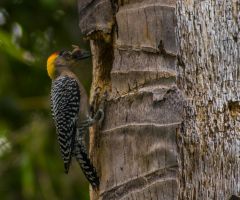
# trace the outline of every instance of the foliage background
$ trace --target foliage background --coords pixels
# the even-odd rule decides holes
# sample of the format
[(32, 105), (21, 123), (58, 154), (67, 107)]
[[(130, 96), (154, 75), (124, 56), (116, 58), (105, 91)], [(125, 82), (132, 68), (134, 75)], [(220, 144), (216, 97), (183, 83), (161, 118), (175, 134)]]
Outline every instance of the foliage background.
[[(78, 18), (76, 0), (1, 0), (0, 3), (0, 117), (0, 196), (2, 200), (25, 199), (32, 199), (36, 200), (41, 199), (53, 200), (64, 199), (78, 199), (85, 200), (89, 199), (88, 194), (88, 185), (80, 170), (79, 166), (74, 162), (68, 175), (64, 174), (63, 165), (58, 148), (55, 131), (50, 112), (49, 94), (51, 82), (46, 73), (46, 59), (53, 52), (60, 49), (71, 49), (71, 44), (77, 44), (88, 49), (88, 43), (81, 38), (80, 31), (78, 27)], [(91, 65), (90, 61), (83, 61), (77, 70), (80, 78), (87, 89), (90, 89), (91, 75)]]

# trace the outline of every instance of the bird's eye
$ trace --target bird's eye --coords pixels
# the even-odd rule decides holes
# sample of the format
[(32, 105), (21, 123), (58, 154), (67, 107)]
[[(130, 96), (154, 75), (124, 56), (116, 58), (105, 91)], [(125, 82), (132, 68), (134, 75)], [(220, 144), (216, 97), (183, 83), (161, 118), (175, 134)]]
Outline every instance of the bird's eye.
[(71, 53), (69, 52), (64, 52), (63, 56), (65, 59), (70, 60), (71, 58)]
[(59, 52), (59, 56), (62, 56), (63, 55), (65, 51), (63, 50), (62, 50)]
[(66, 51), (60, 51), (59, 56), (60, 56), (67, 60), (70, 60), (72, 56), (71, 53), (72, 52)]

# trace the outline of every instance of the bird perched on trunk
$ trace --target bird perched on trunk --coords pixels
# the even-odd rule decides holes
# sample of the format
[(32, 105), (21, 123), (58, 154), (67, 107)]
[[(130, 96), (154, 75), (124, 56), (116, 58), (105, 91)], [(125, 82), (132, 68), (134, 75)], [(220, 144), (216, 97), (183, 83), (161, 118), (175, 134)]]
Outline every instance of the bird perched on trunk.
[(62, 51), (53, 53), (47, 60), (47, 71), (49, 76), (52, 80), (51, 97), (51, 109), (56, 128), (61, 154), (64, 162), (65, 172), (68, 173), (72, 157), (75, 157), (83, 171), (86, 177), (94, 189), (99, 186), (99, 180), (96, 171), (88, 156), (88, 152), (86, 148), (83, 135), (93, 123), (103, 118), (103, 113), (100, 109), (92, 119), (89, 115), (89, 109), (88, 98), (85, 90), (78, 77), (69, 69), (80, 60), (87, 58), (91, 56), (88, 52), (76, 47), (72, 52), (68, 51)]

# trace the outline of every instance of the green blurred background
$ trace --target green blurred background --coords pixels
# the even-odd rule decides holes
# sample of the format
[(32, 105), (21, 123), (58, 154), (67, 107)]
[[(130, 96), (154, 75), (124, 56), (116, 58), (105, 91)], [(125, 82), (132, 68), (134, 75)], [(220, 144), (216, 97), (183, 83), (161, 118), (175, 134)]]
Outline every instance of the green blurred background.
[[(89, 199), (88, 189), (88, 185), (78, 165), (74, 160), (69, 175), (64, 174), (63, 164), (58, 147), (54, 125), (50, 113), (50, 107), (49, 94), (51, 82), (46, 73), (46, 60), (49, 55), (56, 50), (71, 49), (71, 44), (76, 44), (86, 49), (89, 49), (88, 42), (82, 39), (78, 25), (77, 5), (76, 0), (0, 0), (0, 115), (0, 200), (37, 199), (56, 200), (60, 199), (67, 200), (74, 200), (76, 199), (85, 200)], [(91, 62), (89, 60), (81, 62), (81, 67), (76, 69), (81, 79), (87, 90), (89, 90), (91, 81)]]

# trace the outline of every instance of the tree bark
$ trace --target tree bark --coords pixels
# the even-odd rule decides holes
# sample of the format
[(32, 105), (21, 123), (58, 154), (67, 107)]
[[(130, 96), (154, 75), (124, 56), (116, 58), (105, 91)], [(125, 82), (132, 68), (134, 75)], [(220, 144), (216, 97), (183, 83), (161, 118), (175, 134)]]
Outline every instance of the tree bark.
[[(100, 90), (100, 96), (108, 90), (108, 96), (105, 106), (105, 116), (104, 123), (100, 131), (94, 130), (91, 135), (91, 154), (100, 176), (100, 187), (98, 192), (91, 192), (91, 199), (103, 199), (107, 200), (128, 199), (175, 199), (177, 195), (177, 158), (176, 129), (182, 121), (182, 96), (176, 86), (176, 57), (175, 28), (176, 24), (175, 11), (175, 0), (161, 0), (157, 1), (149, 0), (110, 1), (106, 0), (84, 1), (79, 0), (80, 27), (82, 31), (91, 41), (91, 47), (93, 55), (93, 73), (92, 96), (96, 89)], [(100, 101), (92, 98), (96, 107)]]
[[(91, 47), (93, 55), (93, 68), (92, 101), (96, 109), (105, 101), (105, 118), (102, 128), (97, 127), (91, 132), (90, 143), (91, 156), (99, 174), (101, 183), (98, 191), (91, 191), (91, 199), (122, 200), (161, 199), (165, 200), (176, 199), (229, 199), (231, 195), (238, 195), (239, 191), (239, 123), (240, 119), (239, 90), (240, 76), (239, 67), (240, 49), (239, 30), (240, 18), (239, 14), (240, 6), (239, 2), (228, 0), (189, 1), (176, 0), (79, 0), (80, 27), (84, 35), (91, 40)], [(93, 98), (96, 88), (99, 92), (99, 98)], [(102, 99), (107, 90), (107, 101)], [(177, 16), (175, 16), (175, 7), (177, 3)], [(177, 25), (177, 35), (174, 34)]]
[(180, 182), (179, 198), (184, 200), (193, 199), (206, 199), (228, 200), (230, 196), (239, 194), (240, 190), (239, 180), (240, 176), (239, 144), (240, 144), (240, 81), (240, 3), (236, 0), (226, 0), (222, 1), (216, 0), (201, 1), (189, 0), (187, 1), (177, 0), (177, 26), (178, 42), (180, 49), (178, 72), (179, 74), (179, 85), (187, 98), (187, 105), (183, 125), (179, 135), (178, 143), (179, 147), (179, 165), (180, 169), (179, 184)]

